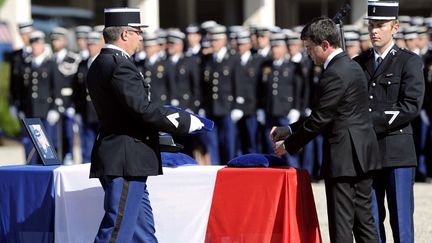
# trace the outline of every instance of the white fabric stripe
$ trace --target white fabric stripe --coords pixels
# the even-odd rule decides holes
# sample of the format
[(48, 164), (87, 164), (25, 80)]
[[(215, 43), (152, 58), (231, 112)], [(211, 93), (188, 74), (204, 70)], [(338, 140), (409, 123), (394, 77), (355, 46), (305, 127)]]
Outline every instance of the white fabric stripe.
[(397, 18), (393, 16), (370, 16), (371, 17), (367, 17), (366, 19), (373, 20), (393, 20)]
[[(182, 166), (177, 168), (164, 168), (164, 175), (155, 177), (149, 177), (147, 184), (155, 221), (156, 235), (160, 243), (188, 243), (193, 242), (200, 243), (204, 241), (217, 171), (224, 166)], [(55, 242), (82, 243), (93, 242), (104, 213), (103, 208), (103, 199), (104, 193), (98, 179), (89, 179), (90, 163), (70, 166), (62, 166), (54, 170), (55, 210)]]
[(376, 1), (378, 2), (369, 1), (368, 4), (368, 6), (383, 6), (396, 7), (400, 4), (397, 2), (386, 2)]
[(140, 12), (140, 9), (134, 8), (108, 8), (110, 9), (105, 9), (104, 13), (117, 12)]

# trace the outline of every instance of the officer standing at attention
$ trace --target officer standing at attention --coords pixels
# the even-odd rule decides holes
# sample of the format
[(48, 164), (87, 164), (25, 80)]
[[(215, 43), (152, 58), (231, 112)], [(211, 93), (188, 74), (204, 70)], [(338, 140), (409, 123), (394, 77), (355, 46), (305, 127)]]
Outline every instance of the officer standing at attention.
[(234, 140), (234, 126), (230, 116), (234, 101), (233, 67), (235, 65), (233, 56), (229, 52), (226, 46), (227, 42), (226, 27), (221, 25), (216, 25), (209, 30), (211, 45), (213, 53), (208, 55), (203, 58), (203, 104), (206, 116), (215, 122), (215, 129), (210, 133), (202, 134), (205, 136), (210, 136), (204, 139), (212, 164), (226, 164), (230, 159), (234, 158), (234, 151), (235, 147)]
[(242, 154), (253, 153), (257, 153), (257, 132), (258, 126), (256, 114), (258, 99), (258, 93), (260, 62), (257, 57), (257, 56), (251, 53), (252, 43), (251, 44), (250, 32), (246, 30), (241, 30), (236, 35), (237, 49), (236, 64), (234, 68), (235, 98), (234, 110), (231, 113), (231, 117), (235, 123), (237, 130), (237, 144), (240, 144), (240, 149)]
[(18, 24), (19, 32), (24, 45), (23, 48), (13, 51), (10, 55), (10, 84), (9, 86), (10, 90), (9, 97), (10, 112), (12, 116), (16, 118), (18, 117), (17, 110), (19, 106), (20, 98), (20, 94), (22, 86), (22, 73), (21, 73), (24, 63), (25, 58), (31, 55), (30, 34), (33, 30), (33, 21), (29, 21)]
[(414, 206), (413, 190), (415, 170), (417, 162), (411, 123), (419, 113), (422, 106), (424, 91), (423, 64), (421, 58), (413, 52), (400, 48), (394, 44), (393, 35), (399, 31), (398, 12), (399, 2), (370, 1), (368, 5), (369, 33), (373, 48), (353, 59), (361, 65), (368, 80), (369, 100), (369, 110), (378, 140), (383, 167), (375, 176), (373, 185), (374, 191), (373, 203), (374, 217), (381, 242), (386, 242), (384, 223), (386, 212), (384, 203), (387, 196), (390, 221), (394, 242), (400, 242), (407, 243), (414, 242), (414, 224), (413, 220)]
[(92, 101), (86, 85), (87, 74), (90, 66), (99, 53), (103, 45), (102, 35), (98, 32), (94, 31), (87, 34), (86, 40), (89, 56), (88, 58), (80, 62), (77, 73), (76, 73), (73, 86), (74, 93), (73, 94), (76, 113), (74, 120), (79, 125), (80, 137), (80, 142), (82, 154), (82, 163), (89, 163), (91, 158), (91, 150), (96, 137), (99, 125)]
[[(21, 78), (20, 83), (22, 84), (20, 92), (20, 100), (18, 108), (18, 112), (22, 118), (29, 117), (36, 118), (40, 118), (46, 130), (48, 138), (57, 146), (57, 127), (56, 125), (60, 117), (57, 105), (62, 100), (58, 97), (59, 89), (58, 84), (56, 81), (57, 77), (55, 69), (56, 65), (49, 55), (45, 45), (45, 34), (40, 31), (33, 31), (30, 35), (31, 54), (25, 58), (25, 64), (20, 68)], [(23, 136), (23, 140), (26, 156), (28, 156), (32, 148), (32, 144), (27, 132)], [(30, 163), (37, 163), (37, 156), (34, 156)]]
[(90, 174), (90, 178), (99, 178), (105, 192), (104, 203), (105, 214), (95, 239), (95, 243), (104, 242), (137, 242), (156, 243), (154, 222), (146, 184), (147, 177), (162, 174), (161, 159), (159, 144), (159, 131), (175, 134), (192, 132), (201, 129), (203, 125), (196, 117), (184, 112), (178, 112), (155, 105), (150, 100), (149, 89), (130, 56), (138, 50), (142, 37), (139, 8), (112, 8), (105, 10), (105, 27), (103, 34), (106, 44), (90, 67), (87, 78), (88, 89), (101, 125), (92, 153)]
[(61, 133), (59, 138), (63, 144), (60, 151), (64, 151), (60, 154), (62, 159), (64, 155), (64, 163), (68, 164), (72, 163), (73, 158), (74, 132), (73, 125), (74, 127), (74, 120), (75, 110), (72, 97), (73, 93), (73, 81), (78, 68), (79, 63), (81, 60), (79, 55), (68, 50), (67, 47), (67, 40), (68, 30), (61, 27), (57, 27), (52, 30), (50, 37), (53, 53), (53, 59), (57, 65), (58, 78), (55, 80), (60, 88), (60, 92), (59, 96), (61, 99), (59, 104), (58, 102), (58, 111), (63, 115), (59, 126), (61, 126)]

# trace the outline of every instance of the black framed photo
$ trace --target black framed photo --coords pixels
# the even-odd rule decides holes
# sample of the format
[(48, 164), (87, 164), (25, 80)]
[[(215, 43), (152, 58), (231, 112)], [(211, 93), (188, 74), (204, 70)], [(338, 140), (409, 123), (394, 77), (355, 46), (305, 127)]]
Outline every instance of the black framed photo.
[(31, 138), (33, 144), (44, 165), (59, 165), (61, 164), (57, 157), (55, 149), (48, 137), (44, 127), (40, 119), (38, 118), (25, 118), (22, 119), (24, 126)]

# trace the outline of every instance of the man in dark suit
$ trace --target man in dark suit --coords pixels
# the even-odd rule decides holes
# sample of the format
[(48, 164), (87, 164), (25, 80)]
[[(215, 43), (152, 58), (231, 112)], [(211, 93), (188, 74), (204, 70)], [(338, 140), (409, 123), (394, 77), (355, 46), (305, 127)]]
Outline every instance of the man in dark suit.
[(87, 78), (88, 89), (100, 123), (100, 130), (92, 152), (90, 177), (99, 178), (105, 193), (104, 204), (105, 214), (94, 242), (146, 242), (153, 243), (157, 242), (155, 235), (154, 222), (146, 186), (147, 177), (162, 174), (161, 159), (159, 145), (159, 131), (171, 133), (185, 133), (199, 130), (203, 125), (197, 118), (185, 112), (179, 112), (153, 105), (150, 99), (149, 88), (130, 57), (138, 48), (142, 41), (139, 9), (131, 8), (113, 8), (105, 10), (105, 27), (103, 34), (106, 45), (90, 67)]
[(324, 71), (320, 80), (318, 104), (309, 117), (302, 121), (297, 122), (288, 127), (274, 127), (269, 135), (275, 143), (275, 152), (279, 157), (287, 152), (296, 152), (320, 133), (324, 136), (323, 153), (323, 163), (322, 174), (325, 180), (330, 238), (331, 242), (341, 242), (345, 243), (353, 241), (353, 232), (356, 242), (378, 242), (372, 212), (372, 182), (371, 171), (375, 170), (380, 168), (379, 155), (377, 141), (369, 118), (366, 79), (359, 65), (350, 59), (342, 50), (339, 45), (340, 37), (334, 22), (328, 18), (322, 17), (314, 20), (305, 26), (301, 35), (308, 53), (316, 65), (323, 64)]
[(386, 242), (384, 227), (384, 222), (386, 211), (384, 203), (386, 195), (390, 217), (390, 223), (392, 227), (394, 242), (414, 242), (413, 211), (414, 213), (413, 190), (415, 167), (417, 162), (411, 123), (419, 113), (422, 106), (424, 91), (424, 81), (422, 69), (423, 65), (420, 57), (408, 50), (399, 48), (393, 41), (393, 35), (399, 31), (398, 14), (398, 2), (384, 2), (377, 1), (368, 3), (369, 33), (373, 48), (363, 53), (355, 59), (362, 67), (368, 81), (369, 97), (369, 110), (378, 140), (383, 167), (376, 175), (374, 179), (374, 216), (381, 242)]

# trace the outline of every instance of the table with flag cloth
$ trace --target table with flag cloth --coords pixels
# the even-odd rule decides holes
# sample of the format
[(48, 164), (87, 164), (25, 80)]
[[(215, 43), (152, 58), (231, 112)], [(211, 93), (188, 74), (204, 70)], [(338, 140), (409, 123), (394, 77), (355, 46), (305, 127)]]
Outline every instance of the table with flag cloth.
[[(247, 243), (284, 242), (321, 242), (317, 217), (309, 178), (306, 172), (292, 169), (258, 168), (225, 168), (221, 166), (181, 166), (176, 168), (164, 168), (164, 176), (149, 177), (148, 188), (155, 219), (156, 235), (160, 243), (191, 243), (212, 242), (216, 243), (243, 242)], [(0, 229), (0, 241), (6, 237), (13, 236), (17, 239), (38, 236), (41, 242), (53, 242), (84, 243), (93, 241), (103, 214), (103, 191), (98, 180), (88, 178), (89, 164), (69, 166), (8, 166), (0, 167), (1, 222)], [(36, 242), (31, 240), (19, 242)]]

